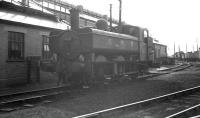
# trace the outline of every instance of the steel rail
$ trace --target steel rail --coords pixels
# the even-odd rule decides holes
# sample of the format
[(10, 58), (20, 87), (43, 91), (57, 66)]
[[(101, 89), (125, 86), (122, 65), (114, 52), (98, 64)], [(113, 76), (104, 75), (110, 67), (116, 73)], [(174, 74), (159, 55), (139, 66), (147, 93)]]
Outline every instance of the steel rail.
[[(13, 96), (25, 94), (33, 93), (45, 91), (49, 91), (59, 89), (63, 89), (68, 87), (66, 86), (58, 86), (60, 87), (55, 86), (57, 87), (52, 87), (48, 88), (48, 87), (42, 89), (30, 90), (23, 91), (12, 93), (1, 94), (0, 97), (0, 98), (5, 97)], [(9, 89), (8, 90), (9, 92)]]
[(157, 102), (159, 102), (167, 100), (176, 98), (189, 93), (193, 93), (199, 91), (200, 91), (200, 86), (196, 86), (196, 87), (191, 88), (179, 91), (164, 95), (148, 99), (141, 101), (136, 102), (124, 105), (111, 108), (95, 112), (82, 115), (73, 117), (74, 118), (98, 118), (99, 116), (103, 116), (103, 114), (110, 113), (118, 110), (122, 110), (130, 107), (135, 108), (140, 108), (142, 106), (150, 104)]
[(190, 117), (191, 118), (200, 118), (200, 115), (198, 115)]
[(164, 71), (171, 70), (175, 68), (177, 68), (183, 66), (183, 64), (178, 64), (180, 65), (177, 65), (173, 67), (162, 70), (158, 70), (160, 71)]
[[(200, 109), (200, 104), (199, 104), (197, 105), (196, 105), (181, 111), (166, 117), (164, 118), (173, 118), (186, 117), (191, 117), (189, 116), (191, 112), (195, 111), (196, 109)], [(200, 116), (199, 115), (199, 117), (200, 117)]]
[(167, 74), (174, 72), (180, 71), (190, 67), (193, 65), (188, 64), (190, 65), (181, 65), (171, 68), (164, 70), (161, 71), (157, 73), (153, 73), (140, 77), (137, 78), (140, 79), (142, 78), (142, 79), (154, 77)]
[(17, 102), (30, 100), (34, 99), (38, 99), (46, 97), (58, 95), (63, 93), (65, 92), (56, 92), (52, 93), (46, 94), (31, 96), (22, 98), (19, 98), (11, 100), (4, 101), (0, 102), (0, 105), (12, 103)]
[(66, 87), (64, 86), (60, 87), (55, 87), (43, 89), (41, 89), (30, 91), (22, 92), (11, 94), (10, 94), (3, 96), (2, 94), (0, 101), (0, 107), (2, 108), (7, 106), (5, 105), (21, 102), (30, 102), (30, 100), (42, 100), (40, 99), (45, 98), (55, 96), (66, 93), (67, 92), (61, 89), (63, 89)]
[(179, 71), (183, 70), (192, 66), (193, 65), (186, 65), (181, 68), (174, 69), (175, 73), (177, 71)]

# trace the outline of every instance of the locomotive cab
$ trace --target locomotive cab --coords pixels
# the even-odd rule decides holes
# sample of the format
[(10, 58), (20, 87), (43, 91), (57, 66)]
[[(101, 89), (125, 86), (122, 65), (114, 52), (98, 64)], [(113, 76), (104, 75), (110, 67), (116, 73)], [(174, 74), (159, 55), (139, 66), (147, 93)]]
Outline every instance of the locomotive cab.
[(125, 25), (121, 26), (121, 33), (131, 35), (137, 37), (139, 39), (138, 44), (139, 50), (138, 54), (139, 58), (138, 60), (141, 62), (146, 63), (152, 63), (153, 59), (152, 55), (153, 47), (153, 39), (149, 36), (149, 32), (148, 29), (139, 27), (137, 26), (128, 25)]

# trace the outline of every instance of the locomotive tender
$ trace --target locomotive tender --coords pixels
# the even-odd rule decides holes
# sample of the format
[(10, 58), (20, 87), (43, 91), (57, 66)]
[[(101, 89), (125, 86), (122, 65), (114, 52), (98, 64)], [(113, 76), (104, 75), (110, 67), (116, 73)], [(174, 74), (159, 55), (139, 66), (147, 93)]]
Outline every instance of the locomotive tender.
[[(100, 80), (108, 76), (112, 77), (117, 75), (121, 75), (134, 72), (138, 70), (137, 64), (140, 63), (147, 64), (147, 62), (151, 62), (152, 60), (151, 56), (152, 48), (153, 41), (149, 38), (148, 34), (148, 30), (136, 26), (124, 25), (120, 27), (115, 27), (120, 29), (119, 33), (101, 30), (87, 27), (83, 28), (79, 28), (78, 21), (79, 23), (78, 16), (78, 12), (74, 8), (71, 12), (71, 30), (62, 31), (52, 31), (50, 35), (50, 48), (51, 52), (56, 54), (60, 56), (60, 58), (65, 58), (66, 62), (67, 61), (73, 64), (78, 57), (83, 57), (84, 68), (84, 72), (86, 72), (88, 76), (91, 80)], [(68, 70), (73, 67), (68, 65)]]

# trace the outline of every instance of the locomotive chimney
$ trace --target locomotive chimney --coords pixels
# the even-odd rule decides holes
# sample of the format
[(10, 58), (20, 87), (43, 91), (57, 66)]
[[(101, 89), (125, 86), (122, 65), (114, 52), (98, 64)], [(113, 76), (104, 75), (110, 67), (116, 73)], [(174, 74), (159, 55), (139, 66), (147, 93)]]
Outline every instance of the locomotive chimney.
[(23, 5), (28, 6), (29, 6), (29, 0), (23, 0), (21, 1)]
[(79, 14), (83, 9), (83, 7), (79, 5), (80, 6), (75, 7), (77, 8), (72, 8), (70, 11), (70, 18), (71, 26), (71, 30), (76, 31), (79, 29)]

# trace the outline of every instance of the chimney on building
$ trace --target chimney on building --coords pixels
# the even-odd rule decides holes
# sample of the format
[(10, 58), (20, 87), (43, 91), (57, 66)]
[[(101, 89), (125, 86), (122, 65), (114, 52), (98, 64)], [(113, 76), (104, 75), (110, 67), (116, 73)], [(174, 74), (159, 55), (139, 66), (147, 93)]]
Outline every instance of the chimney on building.
[(83, 7), (79, 5), (80, 6), (75, 7), (77, 8), (72, 8), (70, 11), (70, 18), (71, 26), (71, 30), (76, 31), (79, 29), (79, 14), (83, 9)]

